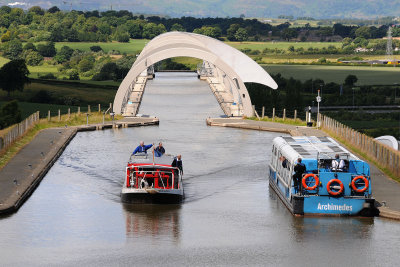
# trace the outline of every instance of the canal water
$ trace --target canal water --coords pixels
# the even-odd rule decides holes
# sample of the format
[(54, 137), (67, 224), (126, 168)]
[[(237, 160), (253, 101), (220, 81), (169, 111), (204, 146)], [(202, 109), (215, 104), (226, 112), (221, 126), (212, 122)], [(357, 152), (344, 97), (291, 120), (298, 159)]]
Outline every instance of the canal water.
[[(0, 266), (72, 265), (87, 266), (161, 265), (165, 266), (214, 265), (236, 265), (313, 266), (318, 265), (389, 266), (397, 264), (400, 259), (400, 223), (377, 218), (298, 218), (291, 215), (268, 186), (267, 169), (272, 139), (281, 134), (219, 127), (208, 127), (205, 122), (206, 117), (221, 116), (221, 111), (207, 84), (196, 79), (196, 75), (185, 73), (157, 73), (156, 79), (148, 83), (140, 112), (157, 116), (160, 120), (160, 126), (142, 127), (79, 133), (46, 176), (36, 191), (17, 213), (0, 220)], [(124, 168), (129, 155), (142, 139), (147, 143), (162, 141), (168, 153), (181, 153), (184, 165), (184, 181), (186, 200), (182, 205), (159, 206), (155, 205), (129, 206), (121, 203), (119, 196), (124, 176)]]

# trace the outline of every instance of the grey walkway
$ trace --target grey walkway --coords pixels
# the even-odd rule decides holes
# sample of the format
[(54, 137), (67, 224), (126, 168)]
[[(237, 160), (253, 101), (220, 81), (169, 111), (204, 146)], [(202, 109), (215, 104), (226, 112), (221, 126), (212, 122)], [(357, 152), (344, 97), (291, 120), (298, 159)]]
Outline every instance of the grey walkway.
[[(386, 204), (387, 208), (380, 208), (381, 215), (387, 214), (387, 217), (392, 217), (396, 219), (400, 219), (400, 184), (388, 177), (374, 165), (369, 161), (371, 171), (373, 191), (373, 195), (380, 205)], [(300, 136), (304, 135), (309, 136), (327, 136), (327, 134), (321, 130), (307, 127), (297, 127), (292, 125), (270, 122), (248, 120), (236, 118), (207, 118), (207, 124), (211, 126), (233, 127), (237, 128), (259, 130), (269, 131), (287, 133), (293, 136)]]
[(65, 147), (74, 136), (77, 130), (76, 128), (51, 128), (42, 131), (28, 144), (5, 166), (0, 171), (0, 213), (7, 212), (11, 212), (17, 210), (40, 182), (40, 181), (57, 158), (57, 155), (61, 153)]

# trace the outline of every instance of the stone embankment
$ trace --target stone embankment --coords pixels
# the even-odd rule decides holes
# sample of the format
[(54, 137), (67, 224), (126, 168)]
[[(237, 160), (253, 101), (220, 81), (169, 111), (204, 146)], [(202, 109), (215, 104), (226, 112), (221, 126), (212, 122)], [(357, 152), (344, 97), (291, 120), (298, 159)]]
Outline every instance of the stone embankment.
[(79, 131), (88, 131), (101, 130), (111, 128), (132, 127), (136, 127), (152, 125), (158, 125), (160, 121), (156, 118), (136, 117), (131, 118), (127, 118), (111, 123), (61, 128), (51, 128), (40, 131), (31, 142), (21, 149), (0, 171), (0, 214), (5, 214), (14, 212), (18, 210), (34, 191), (46, 174), (62, 153), (69, 143)]

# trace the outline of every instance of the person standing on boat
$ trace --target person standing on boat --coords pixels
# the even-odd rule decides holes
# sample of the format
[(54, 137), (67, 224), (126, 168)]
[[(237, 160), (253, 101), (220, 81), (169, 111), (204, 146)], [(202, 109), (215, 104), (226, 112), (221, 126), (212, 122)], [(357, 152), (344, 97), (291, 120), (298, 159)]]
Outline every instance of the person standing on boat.
[(304, 163), (302, 163), (302, 159), (300, 158), (298, 158), (297, 163), (294, 167), (294, 172), (293, 179), (296, 193), (300, 191), (300, 185), (302, 177), (302, 176), (306, 171), (306, 167)]
[(337, 171), (343, 171), (345, 166), (345, 163), (343, 159), (340, 159), (339, 154), (337, 154), (336, 153), (334, 161), (333, 159), (331, 165), (332, 170)]
[(173, 167), (177, 167), (182, 175), (183, 173), (183, 169), (181, 155), (177, 155), (177, 157), (175, 157), (171, 165)]
[(162, 143), (161, 141), (156, 149), (155, 147), (155, 156), (157, 157), (161, 157), (164, 153), (165, 155), (165, 150), (162, 144)]
[[(171, 165), (173, 167), (174, 167), (178, 168), (180, 174), (183, 175), (183, 167), (182, 162), (181, 155), (177, 155), (177, 157), (175, 157)], [(174, 188), (178, 188), (178, 183), (179, 181), (178, 176), (179, 178), (178, 171), (175, 171)]]
[(144, 141), (141, 141), (139, 146), (133, 151), (132, 155), (136, 154), (137, 153), (142, 152), (147, 153), (147, 150), (151, 148), (153, 146), (152, 144), (148, 145), (144, 145)]

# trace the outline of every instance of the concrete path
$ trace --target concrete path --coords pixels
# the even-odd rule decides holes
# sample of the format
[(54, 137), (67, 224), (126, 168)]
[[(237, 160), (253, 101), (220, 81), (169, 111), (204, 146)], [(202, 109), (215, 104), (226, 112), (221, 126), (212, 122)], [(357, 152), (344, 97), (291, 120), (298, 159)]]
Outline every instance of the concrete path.
[(42, 131), (28, 144), (5, 166), (0, 171), (0, 214), (12, 212), (17, 210), (35, 189), (41, 180), (60, 155), (69, 142), (76, 135), (77, 128), (56, 128), (46, 129)]
[[(378, 205), (383, 205), (380, 208), (380, 216), (400, 220), (400, 184), (388, 177), (373, 164), (369, 161), (371, 172), (373, 191), (373, 195), (378, 202)], [(211, 126), (233, 127), (236, 128), (258, 130), (278, 132), (287, 133), (293, 136), (328, 136), (326, 133), (315, 128), (305, 127), (300, 127), (279, 123), (259, 121), (247, 120), (239, 118), (207, 118), (207, 124)]]

